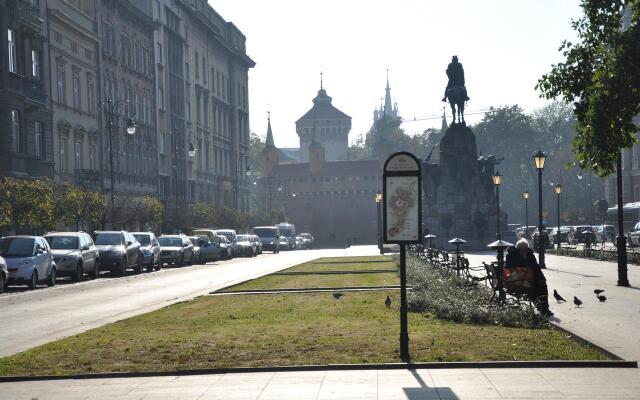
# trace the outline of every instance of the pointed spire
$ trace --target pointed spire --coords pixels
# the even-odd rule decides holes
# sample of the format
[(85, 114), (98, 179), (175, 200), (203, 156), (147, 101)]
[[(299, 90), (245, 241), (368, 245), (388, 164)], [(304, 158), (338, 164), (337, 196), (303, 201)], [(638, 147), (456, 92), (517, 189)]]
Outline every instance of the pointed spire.
[(275, 148), (275, 145), (271, 126), (270, 117), (270, 111), (268, 111), (268, 122), (267, 135), (265, 145), (266, 148)]
[(384, 111), (384, 115), (387, 116), (391, 116), (393, 111), (392, 107), (392, 103), (391, 99), (389, 81), (388, 72), (388, 68), (387, 70), (387, 82), (385, 90)]
[(446, 117), (446, 109), (444, 106), (443, 108), (442, 124), (441, 129), (442, 133), (444, 134), (448, 128), (448, 123)]
[(320, 90), (323, 90), (323, 72), (321, 69), (320, 76)]

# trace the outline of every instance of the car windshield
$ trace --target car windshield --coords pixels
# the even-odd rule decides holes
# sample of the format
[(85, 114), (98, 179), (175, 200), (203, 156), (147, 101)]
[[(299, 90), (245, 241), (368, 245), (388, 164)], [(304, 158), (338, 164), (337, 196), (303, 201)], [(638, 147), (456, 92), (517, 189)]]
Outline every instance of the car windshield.
[(189, 239), (194, 246), (200, 246), (201, 244), (201, 243), (205, 242), (205, 240), (201, 238), (197, 237), (190, 237)]
[(8, 258), (29, 257), (33, 256), (34, 246), (34, 238), (4, 238), (0, 240), (0, 255)]
[(182, 239), (178, 238), (161, 237), (158, 239), (161, 246), (170, 247), (181, 247), (182, 245)]
[(150, 235), (142, 234), (137, 234), (133, 236), (139, 241), (141, 245), (146, 246), (150, 245)]
[(222, 235), (228, 239), (230, 241), (232, 241), (232, 233), (230, 232), (222, 232), (218, 231), (217, 233), (218, 235)]
[(45, 238), (50, 245), (51, 249), (58, 250), (74, 250), (78, 249), (78, 241), (79, 243), (78, 237), (68, 236), (54, 236), (50, 237)]
[(257, 236), (262, 237), (275, 237), (276, 235), (276, 230), (272, 228), (256, 228), (253, 231)]
[(288, 237), (291, 237), (293, 234), (293, 230), (289, 228), (280, 228), (280, 231), (281, 235)]
[(122, 235), (118, 233), (96, 233), (95, 245), (122, 245)]

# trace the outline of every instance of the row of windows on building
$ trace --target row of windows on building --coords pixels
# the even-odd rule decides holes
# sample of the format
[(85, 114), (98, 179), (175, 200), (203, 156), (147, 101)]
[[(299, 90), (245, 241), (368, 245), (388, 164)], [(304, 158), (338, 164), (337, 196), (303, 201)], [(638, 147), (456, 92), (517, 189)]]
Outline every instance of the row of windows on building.
[(10, 130), (11, 134), (10, 139), (10, 148), (12, 152), (17, 153), (25, 152), (33, 156), (38, 159), (42, 159), (44, 154), (43, 134), (42, 129), (42, 122), (38, 121), (32, 121), (32, 126), (33, 142), (31, 142), (34, 148), (24, 148), (26, 143), (30, 142), (27, 140), (23, 140), (23, 132), (21, 114), (18, 110), (12, 109), (10, 111)]
[[(60, 138), (59, 143), (59, 172), (64, 173), (69, 172), (68, 167), (69, 157), (68, 152), (69, 150), (67, 138)], [(83, 143), (77, 139), (73, 145), (73, 152), (74, 170), (77, 171), (83, 169), (83, 154), (82, 147)], [(97, 149), (95, 143), (90, 143), (88, 151), (88, 168), (94, 171), (98, 169), (97, 160)]]
[[(152, 106), (153, 99), (150, 91), (134, 86), (127, 82), (123, 82), (122, 86), (121, 93), (118, 93), (117, 81), (107, 75), (104, 79), (105, 94), (107, 98), (111, 98), (116, 106), (115, 112), (119, 114), (121, 110), (123, 114), (134, 119), (138, 124), (143, 123), (149, 125), (154, 125), (154, 113)], [(125, 110), (118, 109), (120, 100), (121, 99), (125, 101)]]
[[(320, 128), (317, 133), (321, 134), (322, 135), (327, 134), (331, 134), (335, 135), (340, 134), (348, 134), (349, 130), (349, 128), (331, 127), (333, 128)], [(303, 132), (306, 134), (310, 134), (313, 133), (314, 128), (303, 128)]]
[(102, 25), (103, 53), (104, 55), (113, 59), (117, 59), (117, 49), (120, 48), (120, 64), (125, 67), (150, 78), (154, 76), (153, 55), (153, 48), (149, 45), (141, 44), (136, 37), (131, 37), (125, 34), (120, 34), (119, 44), (116, 41), (116, 29), (110, 24), (104, 21)]
[(357, 195), (371, 195), (375, 196), (378, 192), (375, 190), (345, 190), (341, 191), (311, 191), (289, 192), (283, 192), (279, 191), (277, 197), (290, 197), (294, 198), (298, 196), (343, 196), (348, 195), (352, 196)]
[(88, 72), (84, 75), (86, 91), (86, 101), (83, 106), (82, 99), (83, 96), (82, 91), (80, 68), (71, 64), (72, 78), (71, 92), (72, 94), (72, 103), (69, 105), (67, 93), (68, 92), (67, 83), (67, 76), (66, 63), (58, 63), (57, 67), (56, 82), (56, 99), (59, 104), (66, 106), (71, 106), (78, 111), (84, 111), (91, 114), (95, 114), (96, 110), (96, 104), (95, 81), (92, 74)]
[[(18, 49), (16, 33), (14, 29), (8, 29), (7, 36), (8, 68), (11, 73), (19, 74), (19, 66)], [(30, 77), (36, 81), (40, 81), (42, 73), (41, 68), (41, 55), (39, 51), (35, 49), (31, 49), (30, 55), (31, 59), (31, 66)]]
[(72, 39), (65, 36), (60, 32), (56, 30), (53, 30), (53, 40), (57, 43), (66, 47), (74, 53), (82, 55), (89, 61), (94, 61), (94, 51), (91, 49), (80, 45)]
[[(233, 172), (231, 167), (233, 166), (231, 153), (227, 150), (212, 144), (208, 141), (203, 141), (199, 138), (194, 145), (197, 150), (194, 162), (197, 167), (202, 171), (207, 171), (212, 169), (221, 175), (229, 175)], [(159, 136), (158, 148), (160, 155), (167, 155), (167, 151), (171, 148), (171, 139), (167, 133), (161, 133)], [(246, 167), (246, 160), (240, 160), (239, 169), (244, 171)]]
[(285, 184), (300, 183), (309, 183), (307, 182), (316, 183), (336, 181), (381, 181), (383, 176), (371, 176), (365, 175), (363, 176), (357, 175), (355, 176), (342, 176), (322, 177), (324, 176), (316, 177), (301, 177), (285, 178), (277, 180)]

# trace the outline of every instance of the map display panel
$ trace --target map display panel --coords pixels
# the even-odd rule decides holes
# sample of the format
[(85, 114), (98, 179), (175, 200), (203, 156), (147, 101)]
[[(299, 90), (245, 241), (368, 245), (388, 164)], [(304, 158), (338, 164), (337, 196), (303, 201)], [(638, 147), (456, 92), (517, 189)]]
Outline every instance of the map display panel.
[(387, 176), (385, 180), (386, 190), (386, 227), (385, 238), (387, 242), (418, 241), (420, 229), (419, 190), (419, 178), (416, 176)]

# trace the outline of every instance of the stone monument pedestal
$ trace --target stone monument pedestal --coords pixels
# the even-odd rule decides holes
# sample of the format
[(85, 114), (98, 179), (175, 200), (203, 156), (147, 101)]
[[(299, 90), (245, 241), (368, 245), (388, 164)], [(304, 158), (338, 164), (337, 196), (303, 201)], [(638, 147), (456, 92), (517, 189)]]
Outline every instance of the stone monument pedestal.
[[(476, 140), (473, 131), (463, 123), (454, 123), (448, 129), (438, 145), (438, 163), (423, 163), (423, 186), (424, 190), (423, 211), (424, 232), (434, 234), (438, 237), (432, 242), (439, 248), (450, 249), (447, 241), (455, 237), (459, 237), (467, 241), (465, 249), (486, 250), (486, 245), (496, 239), (496, 196), (492, 178), (495, 168), (496, 160), (494, 156), (478, 158)], [(507, 226), (506, 214), (501, 213), (501, 231), (505, 231)]]

